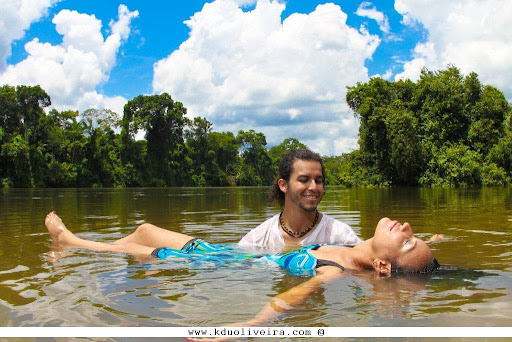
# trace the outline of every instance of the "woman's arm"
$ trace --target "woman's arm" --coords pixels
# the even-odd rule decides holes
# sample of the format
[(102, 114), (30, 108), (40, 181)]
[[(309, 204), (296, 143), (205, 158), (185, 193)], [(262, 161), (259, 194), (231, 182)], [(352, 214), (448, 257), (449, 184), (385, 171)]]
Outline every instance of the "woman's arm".
[[(274, 320), (282, 314), (294, 308), (303, 302), (313, 293), (325, 284), (341, 276), (343, 271), (336, 267), (332, 266), (324, 266), (316, 270), (316, 275), (310, 279), (291, 289), (275, 296), (254, 318), (248, 321), (236, 323), (228, 325), (233, 327), (256, 326), (261, 326), (269, 322)], [(187, 341), (194, 342), (198, 341), (205, 342), (213, 341), (217, 342), (226, 341), (237, 341), (241, 339), (230, 336), (226, 338), (186, 338)]]
[(324, 266), (316, 270), (316, 275), (310, 279), (282, 293), (277, 295), (252, 319), (248, 321), (236, 324), (232, 324), (232, 326), (260, 326), (274, 320), (282, 314), (296, 307), (306, 300), (311, 294), (315, 292), (325, 284), (330, 282), (340, 277), (343, 271), (338, 268), (331, 266)]

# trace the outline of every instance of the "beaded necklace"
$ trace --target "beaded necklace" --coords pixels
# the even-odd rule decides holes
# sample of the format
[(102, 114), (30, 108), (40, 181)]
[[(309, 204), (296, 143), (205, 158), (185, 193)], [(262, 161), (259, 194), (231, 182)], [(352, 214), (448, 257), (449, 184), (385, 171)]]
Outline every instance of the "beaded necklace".
[(314, 220), (311, 226), (306, 229), (305, 231), (298, 233), (296, 233), (290, 230), (286, 227), (282, 218), (282, 212), (280, 213), (279, 220), (281, 228), (289, 235), (293, 237), (298, 238), (302, 237), (305, 235), (314, 228), (317, 222), (319, 217), (319, 213), (317, 209), (316, 211), (316, 215)]

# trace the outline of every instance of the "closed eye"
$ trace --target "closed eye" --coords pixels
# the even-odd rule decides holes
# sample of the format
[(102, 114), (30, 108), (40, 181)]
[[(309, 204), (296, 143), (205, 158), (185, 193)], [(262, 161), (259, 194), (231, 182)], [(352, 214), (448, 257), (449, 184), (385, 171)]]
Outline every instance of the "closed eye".
[(413, 239), (409, 239), (405, 241), (403, 246), (408, 250), (413, 250), (416, 245), (416, 240), (414, 237)]

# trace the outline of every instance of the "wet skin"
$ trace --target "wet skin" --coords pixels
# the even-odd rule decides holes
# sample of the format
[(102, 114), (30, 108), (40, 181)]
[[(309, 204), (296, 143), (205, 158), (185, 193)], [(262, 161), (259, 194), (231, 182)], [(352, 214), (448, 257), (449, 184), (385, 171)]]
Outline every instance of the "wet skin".
[(433, 257), (430, 249), (424, 241), (414, 236), (411, 226), (408, 222), (402, 223), (385, 217), (380, 220), (375, 231), (374, 237), (372, 239), (372, 248), (379, 257), (389, 260), (395, 260), (397, 265), (406, 268), (418, 269), (422, 265), (428, 264)]

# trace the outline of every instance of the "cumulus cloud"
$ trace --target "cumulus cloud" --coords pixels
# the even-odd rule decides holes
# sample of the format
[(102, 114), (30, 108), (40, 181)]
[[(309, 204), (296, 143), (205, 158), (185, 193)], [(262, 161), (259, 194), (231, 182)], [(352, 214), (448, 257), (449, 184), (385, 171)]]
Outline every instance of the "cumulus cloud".
[(340, 7), (331, 3), (317, 6), (315, 10), (308, 14), (294, 13), (282, 22), (281, 15), (286, 6), (276, 1), (259, 0), (253, 10), (244, 12), (234, 0), (218, 0), (204, 5), (203, 9), (184, 23), (190, 28), (189, 38), (174, 52), (154, 65), (153, 87), (155, 92), (168, 92), (177, 100), (183, 102), (191, 115), (203, 116), (213, 122), (216, 130), (228, 130), (236, 133), (239, 129), (253, 129), (265, 133), (269, 144), (278, 144), (286, 137), (295, 137), (313, 149), (324, 154), (337, 154), (357, 148), (357, 123), (345, 102), (346, 86), (368, 80), (368, 72), (364, 65), (365, 61), (371, 57), (380, 41), (378, 37), (363, 30), (354, 29), (346, 24), (347, 16)]
[(252, 6), (256, 4), (257, 0), (235, 0), (238, 4), (240, 7), (245, 8), (243, 7), (248, 7)]
[(58, 33), (63, 36), (62, 43), (58, 45), (53, 45), (41, 42), (36, 38), (26, 44), (25, 49), (28, 54), (27, 58), (15, 65), (10, 65), (0, 76), (0, 84), (22, 85), (39, 85), (48, 92), (56, 108), (61, 110), (66, 109), (108, 108), (116, 111), (122, 108), (121, 102), (126, 101), (119, 97), (109, 98), (97, 93), (95, 89), (98, 85), (107, 80), (111, 69), (115, 66), (117, 53), (122, 43), (129, 35), (131, 21), (139, 15), (137, 11), (130, 12), (125, 5), (120, 5), (118, 9), (118, 20), (110, 22), (110, 34), (105, 40), (101, 32), (102, 24), (94, 15), (81, 14), (76, 11), (62, 10), (52, 20)]
[(6, 66), (6, 60), (11, 54), (11, 45), (13, 41), (20, 39), (24, 36), (25, 32), (33, 22), (35, 22), (47, 15), (48, 9), (59, 0), (1, 0), (0, 5), (0, 71), (4, 70)]
[(357, 15), (375, 20), (379, 26), (380, 30), (385, 33), (390, 33), (390, 26), (388, 18), (385, 14), (377, 10), (373, 4), (369, 2), (362, 2), (358, 8), (356, 12)]
[(429, 32), (428, 41), (418, 44), (414, 50), (414, 58), (404, 64), (404, 71), (400, 74), (396, 75), (396, 79), (403, 78), (417, 79), (422, 68), (426, 67), (431, 70), (444, 69), (449, 64), (455, 64), (465, 75), (473, 71), (479, 74), (481, 81), (486, 84), (492, 84), (504, 92), (508, 98), (512, 98), (512, 58), (512, 32), (509, 27), (512, 20), (512, 2), (495, 0), (454, 0), (450, 1), (410, 0), (395, 0), (395, 9), (403, 15), (403, 22), (409, 25), (422, 24)]

